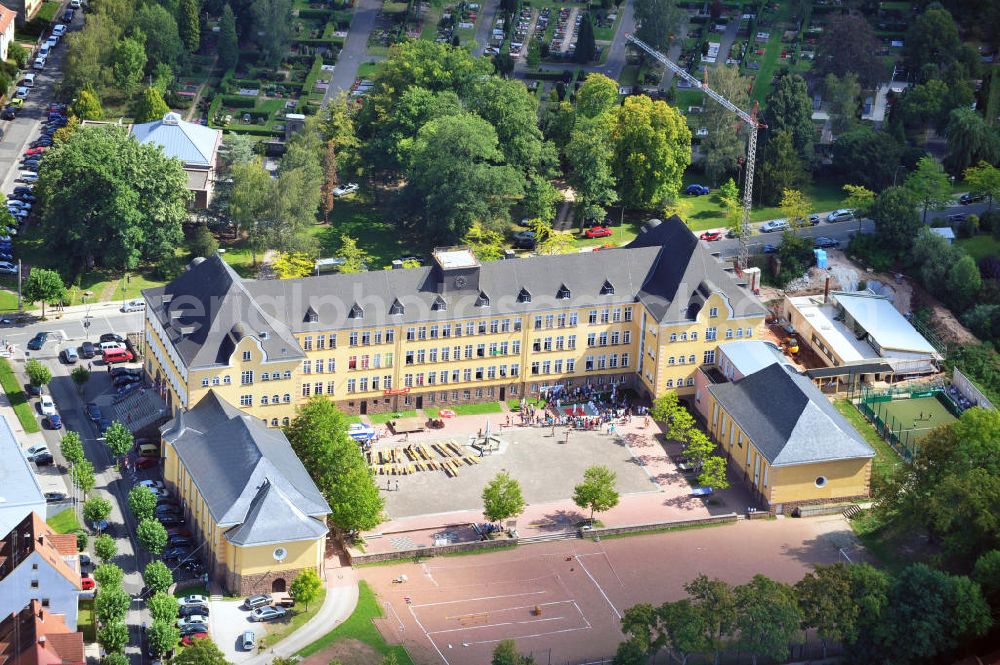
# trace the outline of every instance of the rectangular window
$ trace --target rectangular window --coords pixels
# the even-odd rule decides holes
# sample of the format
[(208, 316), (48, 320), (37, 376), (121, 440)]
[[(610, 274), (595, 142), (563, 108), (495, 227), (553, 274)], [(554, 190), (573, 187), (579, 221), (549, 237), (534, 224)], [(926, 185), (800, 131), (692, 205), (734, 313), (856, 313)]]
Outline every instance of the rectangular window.
[(588, 324), (597, 324), (597, 314), (598, 316), (597, 310), (590, 310), (588, 314)]
[(733, 337), (733, 330), (731, 329), (727, 329), (725, 334), (725, 338), (728, 339), (732, 339)]
[(596, 346), (596, 333), (588, 333), (587, 338), (587, 347), (592, 347)]
[(241, 371), (241, 385), (249, 385), (253, 384), (254, 380), (254, 372), (251, 370)]
[(436, 325), (431, 325), (429, 331), (429, 337), (432, 339), (437, 339), (439, 335), (439, 327)]
[(628, 353), (625, 353), (621, 354), (621, 367), (626, 369), (629, 365), (629, 355)]
[(323, 383), (321, 382), (316, 382), (314, 385), (314, 394), (319, 395), (323, 394)]
[(349, 356), (348, 361), (348, 370), (357, 370), (357, 356)]
[(517, 363), (512, 363), (510, 369), (510, 373), (512, 377), (516, 377), (519, 376), (519, 364)]
[(706, 341), (715, 341), (717, 338), (717, 328), (713, 327), (710, 327), (705, 329), (705, 337)]
[(371, 345), (371, 332), (362, 332), (361, 337), (361, 344), (365, 346)]
[(252, 405), (252, 395), (240, 395), (240, 405), (243, 406), (248, 407)]
[[(335, 389), (335, 381), (328, 381), (326, 385), (326, 393), (329, 395), (334, 395)], [(377, 385), (378, 376), (373, 379), (373, 387), (377, 390)]]
[(385, 334), (385, 343), (394, 343), (394, 329), (386, 329)]
[(715, 350), (710, 350), (704, 352), (703, 360), (704, 364), (715, 364)]
[(566, 359), (566, 370), (569, 374), (575, 372), (575, 359)]
[(311, 372), (312, 364), (309, 360), (305, 360), (304, 362), (303, 360), (303, 373), (308, 374), (312, 373)]
[(562, 373), (563, 369), (563, 362), (560, 358), (560, 360), (555, 360), (553, 364), (553, 369), (554, 373), (558, 374)]
[(314, 363), (314, 369), (316, 373), (323, 373), (324, 369), (324, 363), (322, 359), (317, 359)]
[(251, 352), (249, 351), (244, 351), (242, 355), (243, 361), (250, 361), (251, 359)]
[(303, 339), (303, 348), (307, 351), (312, 350), (313, 346), (313, 336), (305, 336)]
[(425, 340), (427, 337), (427, 326), (420, 326), (417, 332), (417, 336), (419, 340)]
[(570, 326), (574, 326), (578, 325), (578, 314), (575, 312), (571, 312), (569, 316), (569, 324)]
[(552, 338), (550, 337), (545, 337), (543, 343), (543, 350), (546, 351), (551, 351), (552, 349)]
[(318, 335), (316, 339), (316, 346), (317, 350), (321, 350), (325, 349), (326, 337), (325, 335)]
[(612, 313), (612, 321), (617, 323), (621, 321), (622, 317), (622, 308), (613, 308)]
[(334, 358), (328, 358), (327, 361), (327, 372), (331, 373), (335, 372), (336, 362)]
[(718, 308), (716, 307), (711, 307), (709, 311), (709, 314), (710, 318), (717, 318), (718, 316)]
[(490, 334), (496, 334), (499, 332), (500, 320), (491, 320), (490, 323)]
[(414, 341), (416, 336), (416, 332), (415, 328), (411, 327), (406, 330), (406, 341)]
[(554, 315), (549, 314), (545, 316), (545, 329), (549, 329), (553, 328), (554, 324)]
[(391, 375), (383, 375), (383, 390), (391, 390), (393, 383)]
[(522, 329), (522, 320), (519, 318), (515, 318), (514, 321), (514, 329), (513, 327), (514, 332), (520, 332)]
[(534, 330), (541, 330), (543, 326), (543, 319), (541, 315), (539, 315), (534, 317)]
[(467, 382), (472, 380), (472, 372), (471, 368), (465, 368), (462, 373), (462, 380)]
[(624, 321), (629, 322), (633, 320), (633, 307), (626, 307), (624, 310)]
[(608, 323), (610, 318), (610, 311), (607, 307), (601, 310), (601, 323)]
[(356, 393), (356, 379), (351, 378), (347, 380), (347, 386), (346, 388), (348, 393)]
[(352, 347), (357, 346), (359, 341), (359, 334), (356, 332), (351, 332), (349, 335), (349, 346)]
[(594, 368), (594, 356), (587, 356), (585, 359), (585, 371), (592, 371)]

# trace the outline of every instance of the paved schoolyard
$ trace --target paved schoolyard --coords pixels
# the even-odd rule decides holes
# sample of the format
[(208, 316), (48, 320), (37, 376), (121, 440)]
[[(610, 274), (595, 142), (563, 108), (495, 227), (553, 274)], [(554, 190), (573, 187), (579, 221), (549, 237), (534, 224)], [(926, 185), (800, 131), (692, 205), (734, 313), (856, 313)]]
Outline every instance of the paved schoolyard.
[[(390, 643), (403, 643), (416, 663), (454, 665), (479, 665), (487, 661), (498, 640), (514, 638), (521, 653), (533, 652), (548, 662), (590, 662), (612, 655), (623, 637), (618, 624), (623, 610), (639, 602), (658, 604), (684, 597), (683, 585), (701, 573), (737, 584), (746, 583), (756, 572), (793, 584), (817, 564), (844, 561), (839, 548), (846, 547), (857, 560), (854, 537), (845, 519), (840, 515), (816, 518), (742, 521), (731, 525), (594, 542), (578, 540), (538, 544), (513, 550), (462, 557), (432, 558), (420, 564), (410, 563), (359, 569), (358, 573), (374, 587), (386, 616), (375, 623)], [(403, 573), (409, 579), (400, 585), (391, 581)]]
[(213, 639), (230, 663), (240, 663), (254, 656), (254, 652), (244, 651), (238, 646), (242, 634), (247, 630), (254, 630), (258, 640), (264, 636), (266, 631), (265, 625), (249, 621), (250, 612), (243, 607), (243, 599), (238, 600), (228, 600), (210, 601), (210, 627)]
[[(621, 441), (604, 431), (572, 431), (566, 439), (566, 428), (556, 428), (554, 437), (550, 428), (520, 427), (505, 430), (501, 438), (500, 452), (480, 457), (476, 449), (466, 446), (468, 438), (450, 437), (441, 442), (452, 441), (466, 455), (479, 461), (474, 465), (461, 465), (458, 477), (450, 478), (442, 471), (426, 471), (404, 476), (379, 476), (376, 481), (384, 489), (388, 482), (394, 489), (398, 480), (399, 491), (382, 491), (386, 501), (386, 512), (392, 519), (460, 510), (481, 509), (483, 487), (501, 471), (505, 471), (520, 482), (525, 501), (530, 504), (547, 503), (572, 497), (574, 486), (582, 480), (585, 469), (596, 464), (606, 465), (616, 473), (618, 491), (623, 494), (658, 491), (658, 487)], [(401, 444), (391, 442), (378, 446), (382, 448), (403, 448)], [(429, 442), (422, 445), (434, 455)]]

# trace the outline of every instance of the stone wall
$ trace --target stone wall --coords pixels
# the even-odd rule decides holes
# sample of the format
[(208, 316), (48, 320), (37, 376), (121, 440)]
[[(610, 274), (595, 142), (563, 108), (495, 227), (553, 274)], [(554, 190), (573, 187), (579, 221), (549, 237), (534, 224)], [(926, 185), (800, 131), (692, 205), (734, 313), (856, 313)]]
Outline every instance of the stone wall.
[(678, 529), (705, 525), (735, 523), (740, 517), (735, 513), (727, 514), (695, 519), (628, 525), (616, 527), (598, 528), (581, 531), (581, 536), (593, 538), (612, 535)]
[(514, 537), (495, 540), (476, 541), (398, 551), (366, 554), (352, 548), (347, 549), (352, 565), (361, 565), (385, 561), (412, 559), (418, 557), (430, 557), (438, 555), (457, 552), (480, 551), (509, 548), (518, 544), (518, 540)]
[[(281, 591), (287, 592), (292, 582), (304, 569), (293, 569), (295, 570), (270, 571), (264, 574), (246, 575), (239, 575), (234, 572), (229, 572), (225, 578), (225, 586), (232, 595), (243, 596)], [(273, 583), (278, 580), (284, 580), (284, 588), (274, 588)]]

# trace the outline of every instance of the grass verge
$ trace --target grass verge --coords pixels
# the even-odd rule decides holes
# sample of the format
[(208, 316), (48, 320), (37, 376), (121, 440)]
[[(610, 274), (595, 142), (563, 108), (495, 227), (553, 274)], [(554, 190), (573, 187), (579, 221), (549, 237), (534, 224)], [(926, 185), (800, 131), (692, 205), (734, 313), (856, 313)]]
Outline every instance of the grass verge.
[(290, 619), (282, 623), (270, 626), (262, 642), (266, 642), (266, 647), (271, 648), (292, 633), (300, 628), (314, 616), (322, 606), (326, 596), (327, 590), (322, 588), (320, 595), (307, 609), (296, 606), (289, 610)]
[(360, 581), (358, 603), (353, 613), (340, 625), (296, 654), (303, 657), (317, 653), (343, 639), (353, 639), (363, 642), (385, 656), (394, 656), (397, 665), (414, 665), (406, 650), (401, 646), (391, 646), (387, 644), (373, 623), (373, 619), (383, 616), (382, 610), (374, 593), (365, 581)]
[(402, 418), (417, 417), (417, 410), (409, 409), (400, 411), (374, 414), (369, 415), (369, 418), (372, 424), (385, 424), (390, 421)]
[(989, 255), (1000, 256), (1000, 240), (988, 234), (982, 234), (971, 238), (959, 239), (954, 243), (958, 246), (978, 262), (978, 261)]
[(21, 425), (25, 432), (31, 433), (40, 431), (39, 425), (32, 408), (22, 387), (9, 362), (5, 359), (0, 358), (0, 386), (6, 394), (11, 405)]
[(910, 564), (915, 562), (912, 557), (902, 555), (899, 541), (912, 534), (901, 534), (889, 525), (885, 524), (872, 510), (866, 510), (849, 521), (853, 530), (868, 551), (888, 570), (893, 573), (897, 573)]
[(899, 455), (878, 433), (873, 426), (869, 423), (848, 399), (840, 399), (835, 402), (835, 407), (865, 439), (877, 453), (873, 463), (873, 473), (881, 475), (887, 474), (899, 464), (904, 463)]
[(84, 642), (92, 642), (96, 641), (96, 628), (94, 616), (94, 599), (80, 599), (78, 606), (78, 629), (83, 635)]
[(82, 528), (76, 516), (75, 510), (71, 509), (66, 509), (46, 521), (47, 523), (56, 533), (63, 534), (72, 533)]

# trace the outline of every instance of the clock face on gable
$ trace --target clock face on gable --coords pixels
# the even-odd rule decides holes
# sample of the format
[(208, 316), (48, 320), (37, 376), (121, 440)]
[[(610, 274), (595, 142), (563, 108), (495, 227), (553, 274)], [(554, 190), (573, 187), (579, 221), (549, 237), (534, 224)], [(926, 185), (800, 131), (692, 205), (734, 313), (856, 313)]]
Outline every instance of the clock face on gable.
[(281, 561), (286, 558), (288, 553), (286, 549), (281, 547), (276, 547), (273, 552), (273, 558), (277, 561)]
[(457, 276), (454, 281), (456, 288), (464, 288), (468, 282), (464, 276)]

